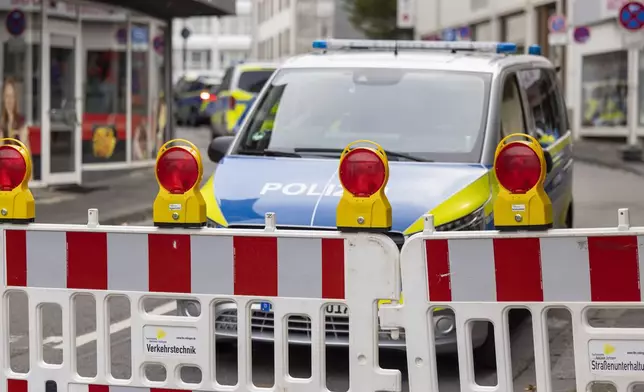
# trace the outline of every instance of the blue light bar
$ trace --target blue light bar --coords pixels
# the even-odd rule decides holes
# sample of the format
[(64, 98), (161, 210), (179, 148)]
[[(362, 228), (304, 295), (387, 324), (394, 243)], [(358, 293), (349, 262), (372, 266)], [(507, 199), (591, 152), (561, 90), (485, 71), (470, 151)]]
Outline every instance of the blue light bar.
[(466, 51), (488, 52), (505, 53), (516, 53), (517, 49), (517, 44), (506, 42), (483, 42), (461, 41), (424, 41), (408, 40), (404, 41), (386, 40), (361, 40), (339, 39), (331, 39), (327, 40), (315, 40), (312, 45), (313, 49), (330, 50), (355, 50), (359, 49), (386, 50), (443, 50)]
[(528, 54), (531, 55), (541, 55), (542, 51), (541, 52), (541, 47), (538, 45), (531, 45), (528, 50)]
[(318, 40), (314, 41), (312, 46), (314, 50), (315, 49), (327, 49), (327, 42), (324, 40)]

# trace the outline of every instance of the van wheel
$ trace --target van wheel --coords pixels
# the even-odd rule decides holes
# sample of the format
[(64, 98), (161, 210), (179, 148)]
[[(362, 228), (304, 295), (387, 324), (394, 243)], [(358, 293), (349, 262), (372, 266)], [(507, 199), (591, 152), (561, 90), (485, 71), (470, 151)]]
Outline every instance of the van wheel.
[(494, 328), (492, 323), (488, 323), (487, 339), (483, 344), (474, 350), (474, 360), (481, 368), (490, 369), (496, 369), (496, 358), (495, 345)]
[[(474, 359), (477, 365), (486, 369), (496, 369), (496, 353), (494, 331), (494, 327), (492, 323), (488, 323), (487, 339), (483, 344), (474, 350)], [(525, 309), (513, 309), (509, 316), (508, 325), (511, 333), (521, 326), (527, 318), (531, 316), (530, 310)]]

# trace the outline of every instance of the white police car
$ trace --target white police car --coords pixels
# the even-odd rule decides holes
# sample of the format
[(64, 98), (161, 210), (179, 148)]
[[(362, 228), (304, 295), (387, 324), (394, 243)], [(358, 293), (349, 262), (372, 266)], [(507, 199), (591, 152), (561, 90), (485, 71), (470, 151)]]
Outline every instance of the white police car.
[[(235, 228), (263, 228), (265, 212), (276, 212), (278, 228), (331, 229), (335, 228), (335, 210), (342, 191), (337, 174), (339, 155), (348, 143), (361, 139), (373, 140), (383, 146), (391, 163), (387, 194), (393, 209), (393, 228), (390, 235), (400, 246), (409, 235), (422, 230), (424, 213), (432, 212), (438, 230), (476, 230), (493, 229), (493, 205), (497, 184), (491, 169), (496, 146), (503, 136), (520, 132), (531, 134), (541, 141), (551, 163), (545, 186), (553, 204), (555, 227), (572, 226), (572, 171), (571, 140), (564, 103), (555, 68), (547, 59), (537, 55), (513, 55), (517, 45), (507, 43), (400, 41), (329, 40), (314, 42), (316, 52), (287, 60), (265, 85), (236, 136), (224, 136), (213, 139), (208, 156), (219, 165), (202, 190), (207, 202), (210, 225)], [(347, 308), (331, 306), (327, 311), (326, 345), (346, 345), (348, 336)], [(452, 313), (447, 309), (435, 312), (437, 352), (456, 352), (456, 339)], [(273, 334), (272, 314), (266, 305), (254, 308), (251, 322), (253, 339), (271, 341)], [(235, 304), (218, 305), (216, 331), (218, 336), (236, 337), (236, 330), (230, 327), (238, 314)], [(304, 319), (290, 323), (289, 341), (306, 345), (310, 340), (310, 325)], [(483, 353), (493, 350), (493, 343), (487, 327), (473, 330), (473, 346)], [(380, 346), (404, 349), (404, 335), (395, 341), (388, 332), (380, 331)], [(181, 308), (189, 314), (188, 305)]]

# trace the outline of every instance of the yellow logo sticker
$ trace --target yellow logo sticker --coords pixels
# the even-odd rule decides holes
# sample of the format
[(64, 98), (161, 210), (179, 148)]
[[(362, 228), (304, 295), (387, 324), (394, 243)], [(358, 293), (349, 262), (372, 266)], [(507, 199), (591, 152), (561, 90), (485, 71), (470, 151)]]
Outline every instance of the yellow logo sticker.
[(609, 355), (615, 352), (615, 347), (609, 344), (605, 344), (604, 346), (604, 350), (603, 350), (605, 355)]
[(166, 336), (166, 332), (163, 330), (158, 328), (156, 336), (157, 340), (161, 340), (162, 339)]
[(110, 158), (114, 152), (116, 144), (116, 139), (115, 130), (113, 127), (103, 126), (104, 127), (99, 127), (94, 130), (93, 139), (93, 150), (94, 156), (102, 158)]

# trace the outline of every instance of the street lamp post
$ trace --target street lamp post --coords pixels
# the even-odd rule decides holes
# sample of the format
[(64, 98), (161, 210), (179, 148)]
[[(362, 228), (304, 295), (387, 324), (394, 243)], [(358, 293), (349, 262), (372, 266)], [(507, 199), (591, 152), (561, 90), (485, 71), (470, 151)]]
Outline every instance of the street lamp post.
[(191, 31), (184, 25), (184, 26), (181, 31), (181, 35), (183, 39), (183, 46), (182, 50), (183, 62), (183, 72), (185, 76), (187, 69), (187, 41), (191, 34)]

